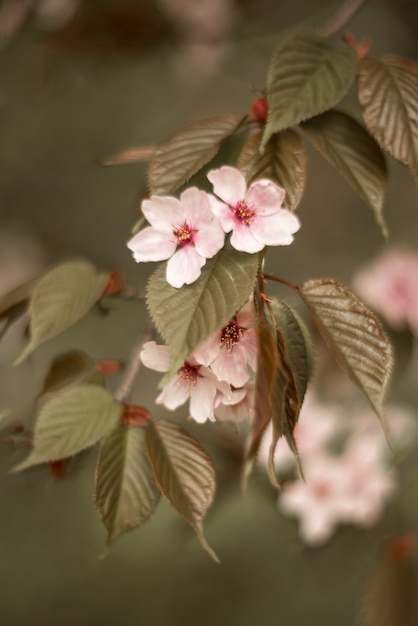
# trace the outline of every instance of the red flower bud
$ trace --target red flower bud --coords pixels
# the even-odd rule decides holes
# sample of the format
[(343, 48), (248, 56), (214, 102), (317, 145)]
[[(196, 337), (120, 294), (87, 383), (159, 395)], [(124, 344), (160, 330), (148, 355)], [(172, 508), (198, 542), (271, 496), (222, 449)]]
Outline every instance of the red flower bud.
[(265, 124), (267, 120), (268, 112), (268, 104), (266, 98), (262, 97), (256, 99), (252, 101), (251, 106), (251, 113), (254, 119), (260, 123)]
[(126, 405), (120, 419), (123, 425), (128, 426), (144, 426), (148, 422), (150, 418), (150, 414), (148, 409), (140, 406), (130, 405)]

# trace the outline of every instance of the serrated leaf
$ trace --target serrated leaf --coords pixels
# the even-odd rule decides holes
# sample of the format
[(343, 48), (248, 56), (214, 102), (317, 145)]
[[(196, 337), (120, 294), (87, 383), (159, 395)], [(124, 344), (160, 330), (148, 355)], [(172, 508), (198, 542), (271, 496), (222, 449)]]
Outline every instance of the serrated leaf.
[(43, 276), (37, 283), (31, 297), (29, 309), (30, 319), (30, 342), (15, 362), (15, 366), (27, 357), (34, 349), (47, 340), (56, 336), (74, 324), (85, 315), (98, 300), (103, 292), (108, 280), (108, 275), (99, 275), (91, 263), (83, 260), (64, 263), (56, 267)]
[(96, 362), (87, 354), (79, 350), (74, 350), (58, 355), (53, 361), (44, 382), (41, 394), (56, 392), (64, 387), (78, 383), (87, 382), (92, 375), (96, 372)]
[(383, 405), (393, 366), (392, 348), (380, 322), (373, 312), (344, 285), (332, 279), (316, 279), (305, 282), (301, 287), (300, 292), (305, 302), (312, 312), (320, 333), (344, 369), (365, 394), (381, 421), (387, 436)]
[(271, 398), (273, 386), (277, 376), (279, 364), (279, 358), (275, 336), (268, 324), (261, 322), (257, 328), (257, 339), (258, 345), (254, 400), (254, 415), (243, 465), (241, 480), (242, 490), (246, 491), (248, 482), (254, 466), (254, 462), (257, 456), (262, 437), (272, 417), (272, 413)]
[(242, 120), (232, 115), (217, 115), (195, 121), (179, 130), (169, 139), (157, 148), (150, 162), (148, 170), (148, 180), (151, 194), (158, 195), (166, 195), (172, 193), (187, 181), (216, 155), (223, 140), (233, 134)]
[(203, 521), (207, 511), (213, 500), (216, 488), (216, 477), (212, 462), (200, 444), (185, 431), (180, 425), (164, 420), (148, 423), (145, 438), (148, 453), (155, 477), (162, 491), (174, 507), (193, 527), (202, 546), (215, 561), (219, 562), (218, 558), (207, 542), (203, 534)]
[(267, 94), (269, 113), (263, 136), (261, 147), (263, 149), (273, 134), (313, 117), (335, 106), (347, 92), (355, 78), (357, 66), (357, 56), (353, 47), (341, 41), (333, 42), (319, 35), (313, 31), (305, 30), (296, 33), (280, 44), (273, 56), (269, 71), (267, 85)]
[(50, 400), (44, 403), (37, 417), (34, 431), (33, 450), (25, 460), (15, 467), (12, 471), (16, 472), (41, 463), (67, 458), (93, 445), (102, 437), (108, 434), (115, 426), (122, 412), (123, 408), (104, 388), (88, 384), (68, 388), (52, 396)]
[(141, 525), (153, 514), (159, 501), (161, 493), (153, 474), (146, 450), (145, 441), (145, 429), (138, 427), (126, 427), (119, 423), (102, 441), (96, 469), (95, 484), (95, 501), (96, 507), (108, 533), (107, 542), (107, 547), (124, 533)]
[(358, 122), (348, 115), (339, 111), (331, 110), (304, 123), (301, 127), (313, 145), (322, 155), (346, 180), (354, 190), (373, 210), (376, 221), (380, 226), (384, 236), (388, 238), (388, 233), (382, 212), (387, 181), (387, 170), (384, 156), (378, 145), (365, 129)]
[(186, 285), (179, 289), (172, 287), (166, 282), (166, 265), (161, 265), (150, 278), (147, 289), (147, 303), (153, 321), (157, 329), (169, 347), (171, 358), (171, 366), (166, 378), (172, 376), (199, 345), (217, 331), (227, 324), (248, 299), (253, 289), (259, 262), (258, 255), (252, 255), (231, 250), (222, 250), (217, 256), (207, 262), (199, 279), (190, 285)]
[(380, 60), (368, 57), (360, 61), (358, 80), (358, 96), (366, 126), (384, 150), (396, 159), (408, 167), (418, 181), (418, 66), (407, 59), (393, 55), (387, 55)]
[(288, 130), (271, 137), (265, 146), (264, 152), (260, 154), (260, 148), (263, 132), (260, 131), (250, 136), (242, 149), (237, 165), (246, 177), (249, 183), (256, 179), (269, 178), (286, 190), (285, 204), (287, 209), (294, 211), (299, 204), (303, 194), (307, 175), (307, 163), (306, 154), (303, 142), (296, 132)]

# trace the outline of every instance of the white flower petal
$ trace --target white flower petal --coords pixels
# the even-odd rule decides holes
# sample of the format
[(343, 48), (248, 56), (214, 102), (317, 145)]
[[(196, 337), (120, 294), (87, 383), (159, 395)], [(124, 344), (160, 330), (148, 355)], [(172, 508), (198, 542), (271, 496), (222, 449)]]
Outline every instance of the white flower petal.
[(170, 410), (174, 410), (176, 409), (187, 401), (189, 397), (189, 387), (177, 373), (167, 384), (157, 398), (156, 403), (164, 406)]
[(216, 391), (216, 386), (212, 379), (199, 375), (190, 400), (190, 413), (192, 418), (199, 423), (203, 423), (208, 419), (215, 422), (214, 413), (214, 406)]
[(198, 254), (193, 245), (186, 245), (179, 248), (175, 254), (168, 260), (166, 274), (167, 282), (174, 287), (179, 288), (186, 284), (191, 284), (201, 275), (201, 268), (206, 264), (206, 259)]
[(228, 166), (224, 166), (219, 169), (210, 171), (207, 175), (208, 180), (212, 183), (215, 194), (225, 202), (231, 206), (235, 206), (240, 201), (244, 200), (247, 187), (245, 178), (241, 172), (236, 168)]
[(140, 262), (159, 261), (168, 259), (175, 253), (177, 243), (173, 239), (169, 239), (167, 233), (162, 233), (152, 227), (147, 227), (133, 236), (128, 242), (127, 246), (133, 253), (135, 261)]
[(141, 360), (144, 365), (149, 368), (159, 372), (168, 372), (170, 361), (170, 356), (168, 346), (164, 345), (159, 345), (154, 341), (150, 341), (145, 343), (141, 352), (140, 355)]
[(193, 228), (199, 228), (206, 224), (210, 223), (213, 219), (210, 201), (207, 193), (194, 187), (192, 187), (185, 190), (180, 197), (180, 201), (183, 207), (185, 215)]
[(225, 238), (225, 234), (218, 221), (213, 220), (212, 222), (196, 232), (194, 238), (194, 243), (196, 251), (203, 257), (207, 259), (215, 256), (224, 245)]
[(251, 230), (248, 226), (237, 224), (236, 225), (232, 233), (230, 242), (232, 246), (237, 250), (250, 253), (255, 253), (260, 251), (264, 248), (264, 244), (256, 240), (252, 234)]
[(288, 245), (294, 241), (293, 234), (301, 227), (298, 218), (292, 213), (284, 209), (275, 214), (265, 217), (258, 217), (251, 225), (251, 233), (256, 240), (265, 245)]
[(252, 183), (249, 188), (245, 197), (245, 202), (249, 205), (256, 209), (257, 213), (263, 215), (270, 215), (278, 211), (282, 206), (285, 196), (285, 191), (270, 180), (262, 179)]
[(151, 198), (147, 199), (142, 202), (142, 211), (147, 220), (155, 229), (168, 234), (172, 234), (173, 228), (177, 225), (184, 223), (186, 217), (184, 209), (179, 200), (173, 197), (167, 196), (151, 196)]

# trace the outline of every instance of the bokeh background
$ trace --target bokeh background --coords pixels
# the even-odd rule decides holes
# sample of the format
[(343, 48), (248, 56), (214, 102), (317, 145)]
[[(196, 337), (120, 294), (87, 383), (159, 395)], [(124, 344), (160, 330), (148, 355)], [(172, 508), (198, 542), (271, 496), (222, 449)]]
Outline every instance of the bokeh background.
[[(190, 120), (217, 113), (246, 113), (257, 89), (263, 89), (269, 58), (283, 30), (300, 21), (321, 25), (339, 4), (310, 0), (87, 0), (79, 4), (27, 1), (2, 4), (0, 19), (0, 294), (51, 263), (81, 256), (89, 259), (103, 270), (120, 270), (129, 284), (142, 290), (151, 269), (135, 264), (126, 246), (147, 181), (143, 162), (105, 168), (103, 159), (135, 145), (155, 145)], [(93, 506), (93, 477), (97, 449), (80, 455), (72, 461), (64, 478), (52, 480), (48, 468), (38, 467), (16, 475), (6, 473), (27, 451), (0, 444), (0, 616), (5, 625), (163, 624), (237, 625), (266, 624), (345, 626), (356, 624), (362, 590), (387, 540), (406, 533), (416, 535), (418, 527), (418, 451), (412, 450), (400, 463), (401, 486), (378, 525), (369, 530), (342, 526), (325, 546), (310, 549), (300, 541), (297, 522), (281, 515), (264, 473), (256, 473), (246, 499), (239, 490), (241, 438), (232, 427), (187, 425), (212, 455), (219, 477), (218, 495), (206, 521), (206, 536), (222, 560), (221, 567), (211, 562), (184, 521), (164, 501), (150, 522), (116, 542), (105, 559), (99, 559), (106, 535)], [(309, 173), (305, 195), (298, 212), (303, 226), (293, 245), (269, 256), (269, 269), (295, 282), (328, 275), (349, 283), (356, 271), (383, 249), (384, 241), (370, 211), (335, 172), (309, 149)], [(24, 344), (24, 325), (18, 322), (0, 343), (0, 408), (12, 409), (12, 421), (32, 424), (36, 397), (53, 356), (66, 349), (80, 347), (98, 359), (127, 359), (146, 321), (144, 302), (111, 301), (107, 316), (94, 311), (60, 338), (41, 347), (17, 369), (10, 366)], [(369, 0), (344, 30), (372, 40), (372, 55), (394, 53), (418, 59), (418, 6), (414, 0)], [(418, 250), (418, 199), (411, 175), (392, 160), (385, 212), (392, 243)], [(417, 417), (416, 354), (391, 395), (410, 404)], [(156, 415), (167, 415), (153, 405), (157, 377), (142, 370), (132, 400), (150, 407)], [(353, 93), (342, 102), (345, 111), (360, 115)], [(109, 385), (119, 383), (116, 374)]]

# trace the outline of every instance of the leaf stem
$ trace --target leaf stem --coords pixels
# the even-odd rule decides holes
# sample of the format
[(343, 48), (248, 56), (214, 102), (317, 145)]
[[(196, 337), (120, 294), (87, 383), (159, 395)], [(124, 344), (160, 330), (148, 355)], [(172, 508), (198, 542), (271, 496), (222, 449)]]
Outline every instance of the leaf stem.
[(298, 286), (285, 279), (269, 274), (262, 274), (262, 279), (265, 280), (271, 280), (282, 284), (290, 288), (298, 293), (299, 293), (299, 289)]
[(153, 326), (150, 322), (145, 332), (141, 337), (140, 340), (134, 348), (130, 359), (126, 368), (125, 373), (119, 386), (114, 395), (115, 400), (119, 402), (124, 402), (129, 394), (135, 381), (138, 372), (141, 366), (140, 354), (145, 343), (151, 339), (153, 334)]
[(320, 34), (325, 37), (329, 37), (335, 34), (349, 22), (354, 15), (362, 6), (367, 0), (344, 0), (331, 18), (320, 29)]

